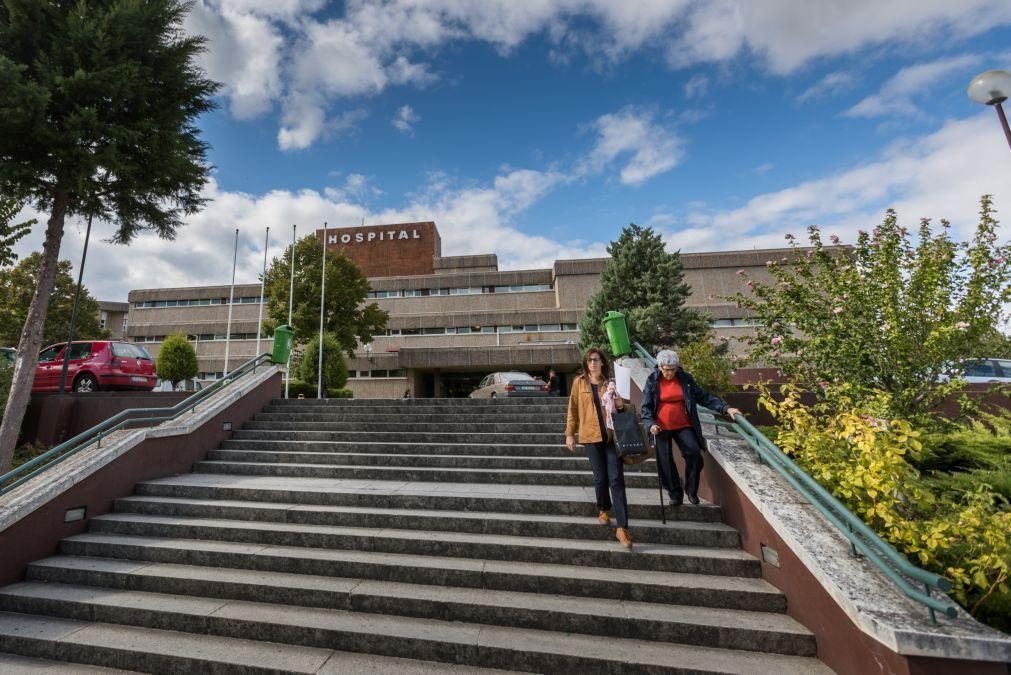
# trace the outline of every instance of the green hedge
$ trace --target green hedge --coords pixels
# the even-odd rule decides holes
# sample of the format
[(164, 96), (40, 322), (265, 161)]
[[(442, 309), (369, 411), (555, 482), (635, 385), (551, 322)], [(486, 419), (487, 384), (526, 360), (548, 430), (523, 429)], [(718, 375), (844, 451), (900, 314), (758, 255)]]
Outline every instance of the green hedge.
[[(298, 398), (300, 394), (306, 398), (317, 398), (317, 383), (311, 383), (293, 379), (290, 381), (288, 389), (289, 393), (289, 398)], [(347, 388), (331, 388), (327, 390), (327, 398), (353, 398), (353, 391)], [(282, 381), (281, 388), (281, 392), (282, 398), (284, 393), (284, 384)]]

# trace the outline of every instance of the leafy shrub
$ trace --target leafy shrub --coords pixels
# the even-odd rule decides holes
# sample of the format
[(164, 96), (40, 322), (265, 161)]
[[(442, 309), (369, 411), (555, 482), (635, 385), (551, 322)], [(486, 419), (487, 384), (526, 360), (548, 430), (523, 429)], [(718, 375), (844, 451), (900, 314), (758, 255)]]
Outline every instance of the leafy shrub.
[(327, 396), (330, 398), (344, 398), (349, 399), (353, 398), (353, 390), (346, 388), (332, 388), (327, 390)]
[(179, 382), (196, 377), (199, 371), (199, 365), (196, 352), (193, 346), (185, 336), (177, 334), (167, 337), (159, 350), (157, 360), (157, 374), (160, 379), (171, 382), (174, 388)]
[[(305, 382), (293, 379), (289, 383), (288, 389), (290, 398), (297, 398), (300, 394), (306, 398), (317, 398), (317, 382)], [(350, 389), (344, 388), (328, 388), (326, 394), (327, 398), (353, 398), (353, 393)], [(282, 397), (284, 390), (284, 385), (282, 381), (281, 390)]]
[[(344, 387), (348, 378), (347, 366), (337, 340), (332, 334), (323, 334), (323, 386), (327, 389), (338, 389)], [(301, 381), (311, 383), (318, 383), (319, 345), (319, 337), (317, 336), (310, 341), (299, 364), (297, 375)]]
[(700, 386), (710, 392), (722, 397), (735, 389), (732, 379), (732, 374), (734, 367), (733, 360), (729, 352), (729, 342), (725, 341), (714, 342), (708, 339), (703, 339), (686, 344), (678, 349), (679, 358), (684, 366), (693, 376)]
[(925, 476), (916, 466), (939, 462), (944, 457), (983, 456), (978, 447), (992, 447), (978, 442), (975, 450), (945, 451), (952, 444), (929, 437), (904, 420), (880, 418), (876, 412), (888, 408), (888, 402), (878, 400), (860, 404), (838, 394), (832, 403), (824, 402), (808, 407), (799, 403), (799, 388), (785, 384), (782, 401), (776, 401), (763, 386), (758, 404), (771, 412), (779, 421), (775, 442), (809, 474), (880, 535), (918, 565), (948, 577), (955, 584), (951, 595), (980, 619), (1005, 630), (1011, 628), (1011, 616), (997, 608), (1009, 606), (1011, 563), (1011, 509), (990, 484), (944, 482), (945, 472)]

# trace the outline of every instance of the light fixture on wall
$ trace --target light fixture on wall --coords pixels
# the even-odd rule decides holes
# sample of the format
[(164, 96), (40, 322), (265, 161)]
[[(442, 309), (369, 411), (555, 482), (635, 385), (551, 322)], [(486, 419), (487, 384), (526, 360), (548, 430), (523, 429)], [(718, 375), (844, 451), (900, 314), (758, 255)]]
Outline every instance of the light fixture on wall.
[(374, 360), (372, 355), (373, 351), (373, 347), (371, 342), (367, 342), (364, 346), (365, 351), (367, 359), (370, 364), (374, 364)]

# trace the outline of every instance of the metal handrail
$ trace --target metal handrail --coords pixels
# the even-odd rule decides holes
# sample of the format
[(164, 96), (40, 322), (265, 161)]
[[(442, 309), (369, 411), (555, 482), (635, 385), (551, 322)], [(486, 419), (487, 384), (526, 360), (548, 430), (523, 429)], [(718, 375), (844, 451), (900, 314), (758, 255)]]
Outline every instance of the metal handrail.
[[(953, 619), (959, 614), (954, 606), (930, 595), (932, 589), (946, 592), (952, 588), (951, 582), (943, 576), (918, 568), (884, 540), (843, 504), (812, 478), (776, 445), (740, 413), (731, 421), (714, 419), (714, 425), (730, 429), (742, 437), (770, 467), (778, 473), (849, 540), (852, 554), (861, 553), (887, 576), (908, 597), (927, 606), (932, 621), (936, 623), (936, 610)], [(656, 363), (651, 354), (638, 343), (633, 343), (633, 353), (655, 369)], [(921, 591), (910, 579), (922, 584)], [(701, 407), (715, 416), (720, 413)]]
[[(5, 494), (65, 460), (96, 441), (100, 448), (103, 437), (134, 424), (155, 424), (173, 420), (188, 410), (194, 412), (197, 404), (209, 396), (256, 369), (262, 363), (271, 359), (271, 353), (264, 353), (252, 359), (215, 382), (172, 407), (150, 408), (131, 408), (121, 412), (0, 476), (0, 495)], [(135, 415), (147, 415), (142, 418)]]

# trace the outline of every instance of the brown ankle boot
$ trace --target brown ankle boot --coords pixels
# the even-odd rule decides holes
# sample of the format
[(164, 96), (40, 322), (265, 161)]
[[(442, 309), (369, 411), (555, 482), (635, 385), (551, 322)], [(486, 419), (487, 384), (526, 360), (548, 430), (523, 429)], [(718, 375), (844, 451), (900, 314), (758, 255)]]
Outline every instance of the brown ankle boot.
[(608, 512), (603, 510), (599, 512), (598, 518), (598, 522), (605, 525), (609, 525), (610, 519)]
[(626, 549), (631, 550), (633, 545), (629, 532), (627, 528), (617, 528), (616, 533), (617, 540), (623, 545), (624, 545)]

